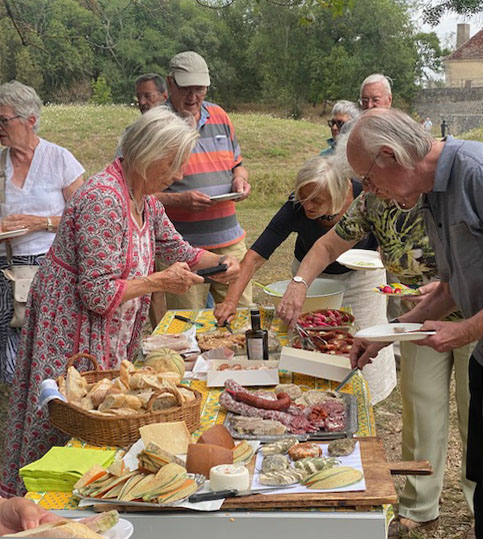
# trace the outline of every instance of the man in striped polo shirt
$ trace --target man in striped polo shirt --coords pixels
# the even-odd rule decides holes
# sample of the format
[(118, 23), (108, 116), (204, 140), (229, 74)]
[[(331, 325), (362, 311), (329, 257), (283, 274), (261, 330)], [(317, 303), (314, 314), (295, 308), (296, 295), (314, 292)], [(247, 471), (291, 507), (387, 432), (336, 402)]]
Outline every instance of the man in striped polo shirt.
[[(170, 62), (170, 73), (167, 79), (170, 106), (180, 114), (190, 113), (194, 117), (200, 136), (185, 168), (182, 180), (175, 182), (165, 191), (156, 195), (166, 208), (167, 213), (176, 228), (191, 245), (204, 248), (221, 255), (231, 255), (241, 260), (246, 252), (245, 233), (237, 219), (234, 200), (212, 201), (212, 197), (238, 192), (237, 202), (246, 199), (250, 192), (247, 169), (242, 165), (241, 154), (233, 126), (226, 112), (219, 106), (204, 100), (210, 81), (208, 67), (204, 59), (197, 52), (187, 51), (175, 55)], [(193, 286), (184, 296), (166, 294), (168, 309), (200, 309), (205, 307), (209, 290), (217, 303), (223, 301), (228, 286), (214, 283)], [(240, 299), (240, 305), (247, 306), (252, 302), (251, 284)]]

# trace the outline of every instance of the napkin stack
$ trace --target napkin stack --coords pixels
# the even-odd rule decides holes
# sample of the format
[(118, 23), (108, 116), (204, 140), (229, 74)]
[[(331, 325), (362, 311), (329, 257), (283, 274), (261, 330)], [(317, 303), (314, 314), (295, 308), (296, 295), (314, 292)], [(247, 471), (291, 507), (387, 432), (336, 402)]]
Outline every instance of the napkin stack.
[(114, 459), (116, 451), (110, 450), (101, 450), (70, 447), (52, 447), (42, 458), (27, 465), (19, 470), (19, 475), (23, 479), (25, 486), (28, 491), (57, 491), (68, 492), (72, 491), (73, 486), (81, 476), (85, 474), (93, 465), (97, 464), (104, 467), (108, 467)]

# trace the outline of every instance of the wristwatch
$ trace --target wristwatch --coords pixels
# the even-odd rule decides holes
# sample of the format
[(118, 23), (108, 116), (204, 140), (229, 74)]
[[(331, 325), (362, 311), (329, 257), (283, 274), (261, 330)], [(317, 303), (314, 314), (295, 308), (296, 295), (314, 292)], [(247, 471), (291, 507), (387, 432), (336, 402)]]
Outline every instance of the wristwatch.
[(54, 227), (52, 221), (50, 217), (47, 217), (47, 231), (52, 232), (54, 231)]
[(307, 290), (309, 287), (308, 283), (306, 281), (303, 277), (297, 275), (292, 278), (292, 280), (296, 283), (302, 283), (306, 286)]

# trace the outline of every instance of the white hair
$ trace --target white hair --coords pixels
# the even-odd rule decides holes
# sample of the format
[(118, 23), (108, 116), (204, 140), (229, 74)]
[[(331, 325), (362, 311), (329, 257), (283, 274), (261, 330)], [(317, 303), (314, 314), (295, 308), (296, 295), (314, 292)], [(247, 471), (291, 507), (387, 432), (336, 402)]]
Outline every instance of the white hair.
[(382, 85), (386, 91), (387, 95), (392, 95), (391, 84), (392, 86), (392, 79), (380, 73), (372, 74), (365, 78), (361, 85), (360, 90), (360, 97), (362, 97), (362, 93), (366, 85), (378, 83), (382, 84)]
[(334, 162), (334, 166), (339, 172), (342, 176), (348, 178), (356, 175), (349, 163), (347, 156), (347, 145), (350, 133), (355, 123), (354, 121), (344, 124), (344, 131), (339, 135), (335, 151), (332, 155)]
[(340, 115), (348, 115), (352, 121), (360, 116), (361, 112), (357, 105), (353, 102), (346, 100), (338, 100), (334, 105), (331, 112), (331, 116)]
[(383, 147), (389, 147), (394, 153), (396, 162), (405, 168), (412, 169), (430, 152), (434, 140), (430, 133), (426, 131), (422, 125), (403, 112), (397, 109), (378, 109), (364, 112), (354, 125), (354, 129), (358, 132), (353, 136), (357, 136), (363, 151), (374, 159), (379, 155)]
[(177, 172), (181, 167), (192, 150), (199, 135), (196, 130), (185, 120), (163, 106), (157, 106), (141, 115), (138, 120), (127, 129), (121, 139), (120, 145), (124, 163), (128, 170), (135, 170), (144, 177), (147, 169), (151, 163), (163, 159), (174, 157), (170, 169), (171, 174)]
[[(324, 190), (328, 192), (331, 200), (331, 209), (332, 213), (339, 213), (343, 207), (347, 197), (347, 193), (350, 185), (349, 177), (339, 173), (339, 171), (335, 166), (335, 161), (332, 156), (326, 157), (317, 156), (307, 161), (297, 173), (295, 185), (295, 199), (300, 202), (304, 202), (315, 198)], [(300, 196), (300, 191), (309, 184), (314, 186), (313, 192), (306, 198), (302, 200)]]
[(42, 103), (38, 95), (34, 89), (15, 80), (0, 85), (0, 105), (5, 106), (9, 106), (13, 108), (16, 115), (19, 115), (24, 122), (32, 116), (36, 119), (32, 130), (37, 131), (39, 123)]

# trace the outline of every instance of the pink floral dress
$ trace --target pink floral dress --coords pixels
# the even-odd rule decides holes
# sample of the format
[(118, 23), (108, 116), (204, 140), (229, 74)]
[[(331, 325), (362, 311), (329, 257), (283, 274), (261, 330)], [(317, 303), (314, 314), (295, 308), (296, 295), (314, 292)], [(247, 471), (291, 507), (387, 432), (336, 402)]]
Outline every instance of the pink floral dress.
[[(158, 257), (168, 266), (180, 260), (194, 266), (204, 251), (188, 245), (178, 233), (166, 215), (163, 205), (153, 197), (145, 197), (144, 216), (145, 222), (141, 231), (136, 231), (137, 226), (131, 215), (129, 197), (120, 160), (116, 160), (103, 171), (92, 177), (77, 191), (66, 207), (55, 240), (33, 282), (27, 303), (26, 318), (21, 337), (8, 412), (0, 496), (21, 495), (26, 491), (18, 475), (19, 468), (40, 458), (52, 445), (64, 445), (68, 438), (50, 425), (46, 407), (38, 411), (39, 385), (46, 378), (56, 378), (65, 373), (67, 359), (79, 351), (95, 355), (102, 369), (117, 369), (120, 362), (118, 352), (122, 348), (122, 357), (132, 360), (137, 353), (141, 328), (147, 318), (150, 296), (142, 296), (131, 306), (121, 303), (129, 279), (137, 272), (151, 274), (154, 270), (154, 258)], [(124, 318), (129, 319), (129, 324), (120, 341), (111, 342), (112, 337), (121, 326)]]
[[(137, 315), (142, 306), (141, 297), (136, 297), (120, 305), (113, 314), (109, 331), (110, 347), (119, 365), (123, 360), (127, 359), (129, 345), (131, 340)], [(149, 275), (149, 270), (151, 266), (151, 255), (152, 251), (150, 243), (149, 229), (146, 222), (144, 224), (141, 230), (135, 221), (134, 223), (132, 241), (133, 239), (133, 262), (127, 279), (134, 279)]]

